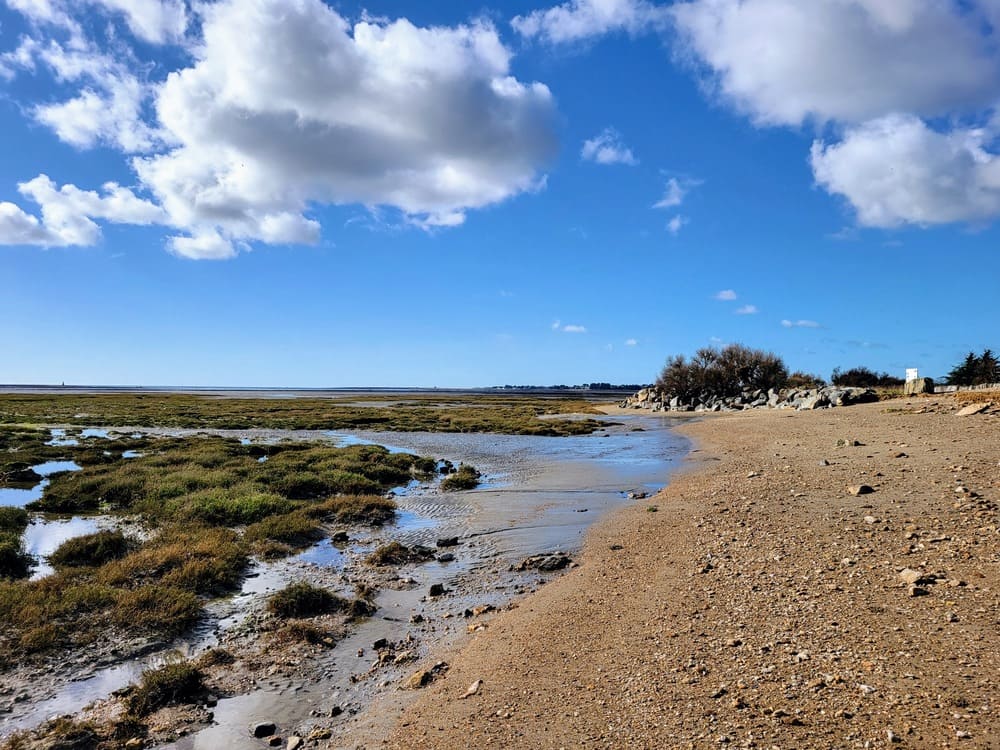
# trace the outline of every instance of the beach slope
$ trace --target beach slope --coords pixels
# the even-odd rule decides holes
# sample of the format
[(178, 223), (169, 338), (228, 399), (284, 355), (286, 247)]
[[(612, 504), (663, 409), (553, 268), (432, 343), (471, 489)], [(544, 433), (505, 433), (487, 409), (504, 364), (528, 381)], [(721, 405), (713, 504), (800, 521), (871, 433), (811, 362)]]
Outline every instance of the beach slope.
[(1000, 539), (996, 506), (1000, 495), (1000, 413), (960, 417), (950, 396), (811, 412), (761, 411), (715, 416), (680, 428), (698, 443), (689, 465), (662, 493), (612, 515), (591, 529), (580, 566), (496, 618), (452, 659), (448, 672), (423, 689), (385, 744), (404, 748), (749, 747), (1000, 747), (1000, 607)]

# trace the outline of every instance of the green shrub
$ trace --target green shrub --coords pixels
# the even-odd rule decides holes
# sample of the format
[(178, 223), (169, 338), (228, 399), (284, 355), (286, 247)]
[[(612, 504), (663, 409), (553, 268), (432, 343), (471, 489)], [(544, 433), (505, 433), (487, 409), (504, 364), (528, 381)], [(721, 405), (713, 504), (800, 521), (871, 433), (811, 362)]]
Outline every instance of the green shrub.
[(481, 476), (480, 472), (473, 467), (464, 463), (461, 464), (456, 472), (444, 478), (441, 483), (441, 489), (444, 491), (453, 491), (473, 489), (479, 485)]
[(344, 611), (350, 608), (350, 602), (326, 589), (304, 582), (297, 582), (289, 585), (284, 589), (274, 594), (268, 602), (268, 610), (283, 618), (304, 618)]
[(230, 526), (251, 524), (271, 516), (289, 513), (293, 508), (293, 504), (287, 499), (275, 494), (262, 492), (250, 487), (220, 488), (205, 490), (183, 498), (178, 504), (177, 514), (184, 518), (218, 526)]
[(73, 538), (60, 545), (48, 558), (50, 563), (56, 568), (69, 567), (97, 567), (113, 560), (122, 558), (129, 552), (130, 543), (121, 531), (104, 531)]
[(136, 717), (146, 716), (165, 706), (195, 702), (205, 693), (204, 677), (200, 670), (191, 663), (179, 662), (144, 672), (139, 685), (133, 688), (126, 701), (127, 714)]

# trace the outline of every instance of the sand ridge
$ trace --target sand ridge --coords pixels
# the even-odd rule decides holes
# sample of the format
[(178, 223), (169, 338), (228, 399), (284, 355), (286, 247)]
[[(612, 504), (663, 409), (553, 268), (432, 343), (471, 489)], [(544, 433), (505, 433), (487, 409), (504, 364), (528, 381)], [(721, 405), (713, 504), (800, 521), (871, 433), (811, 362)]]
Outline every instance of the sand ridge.
[[(446, 675), (424, 689), (383, 744), (390, 747), (421, 748), (906, 747), (1000, 747), (1000, 655), (995, 648), (1000, 627), (1000, 543), (996, 507), (1000, 490), (1000, 415), (995, 411), (963, 419), (949, 396), (811, 412), (758, 411), (710, 417), (680, 428), (698, 442), (690, 471), (677, 477), (661, 494), (612, 515), (591, 529), (580, 566), (499, 616), (455, 656)], [(855, 497), (846, 488), (863, 483), (875, 492)], [(474, 696), (461, 697), (476, 680), (482, 681)]]

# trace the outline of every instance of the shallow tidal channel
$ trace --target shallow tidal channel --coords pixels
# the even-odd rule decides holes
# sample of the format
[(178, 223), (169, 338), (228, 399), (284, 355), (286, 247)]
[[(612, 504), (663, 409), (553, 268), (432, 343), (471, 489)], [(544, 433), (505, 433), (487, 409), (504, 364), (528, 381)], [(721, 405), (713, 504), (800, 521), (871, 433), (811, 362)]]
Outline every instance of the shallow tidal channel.
[[(183, 641), (153, 651), (142, 658), (107, 665), (35, 699), (17, 704), (14, 712), (0, 721), (0, 737), (36, 725), (56, 715), (72, 714), (136, 680), (145, 668), (160, 664), (178, 651), (187, 656), (224, 642), (227, 634), (246, 627), (271, 594), (293, 580), (334, 581), (360, 569), (364, 555), (389, 540), (432, 547), (440, 537), (459, 537), (459, 545), (449, 549), (455, 559), (407, 566), (399, 572), (401, 585), (379, 591), (376, 615), (353, 626), (335, 647), (322, 652), (308, 670), (308, 679), (284, 679), (279, 671), (272, 679), (258, 680), (248, 693), (220, 698), (212, 710), (212, 724), (166, 746), (186, 750), (267, 745), (248, 736), (249, 724), (272, 721), (284, 737), (326, 727), (346, 743), (359, 743), (393, 721), (412, 691), (400, 691), (400, 683), (421, 663), (469, 636), (464, 610), (483, 605), (501, 609), (543, 583), (551, 574), (515, 572), (510, 568), (527, 556), (558, 551), (572, 554), (580, 548), (588, 527), (605, 513), (660, 489), (688, 452), (688, 442), (671, 430), (677, 420), (659, 415), (625, 415), (607, 419), (607, 427), (589, 436), (557, 437), (486, 434), (382, 432), (333, 433), (274, 430), (217, 430), (212, 433), (254, 442), (287, 439), (332, 440), (339, 444), (370, 442), (398, 450), (472, 464), (483, 473), (483, 483), (473, 491), (443, 493), (433, 484), (414, 483), (396, 490), (397, 522), (338, 545), (327, 539), (290, 559), (256, 565), (238, 594), (210, 605), (208, 621)], [(374, 671), (372, 644), (380, 639), (410, 644), (418, 660)], [(438, 597), (426, 596), (431, 584), (442, 584), (449, 593)], [(195, 431), (145, 429), (146, 434), (185, 435)], [(63, 519), (68, 528), (79, 521)]]

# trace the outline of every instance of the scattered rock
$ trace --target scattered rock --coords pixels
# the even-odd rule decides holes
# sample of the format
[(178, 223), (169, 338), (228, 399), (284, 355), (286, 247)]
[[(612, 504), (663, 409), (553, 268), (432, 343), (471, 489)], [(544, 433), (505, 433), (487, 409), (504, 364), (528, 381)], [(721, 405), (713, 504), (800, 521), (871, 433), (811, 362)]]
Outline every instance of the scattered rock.
[(875, 490), (869, 485), (862, 484), (860, 485), (853, 485), (848, 487), (847, 490), (852, 496), (859, 496), (874, 493)]
[(455, 555), (449, 552), (437, 555), (436, 560), (437, 562), (444, 563), (451, 562), (455, 560)]
[(260, 722), (251, 726), (251, 733), (254, 737), (259, 739), (269, 737), (275, 734), (277, 729), (275, 723), (271, 722)]
[(992, 402), (985, 402), (983, 403), (975, 403), (969, 404), (961, 409), (956, 414), (956, 416), (963, 417), (977, 415), (985, 411), (992, 406)]
[(453, 537), (444, 537), (437, 539), (436, 544), (437, 548), (451, 547), (459, 545), (459, 537), (455, 536)]
[(432, 597), (436, 597), (444, 595), (447, 591), (444, 585), (439, 583), (435, 583), (430, 586), (429, 591), (429, 595)]
[(304, 746), (304, 738), (297, 736), (293, 736), (288, 739), (287, 746), (287, 750), (298, 750)]

